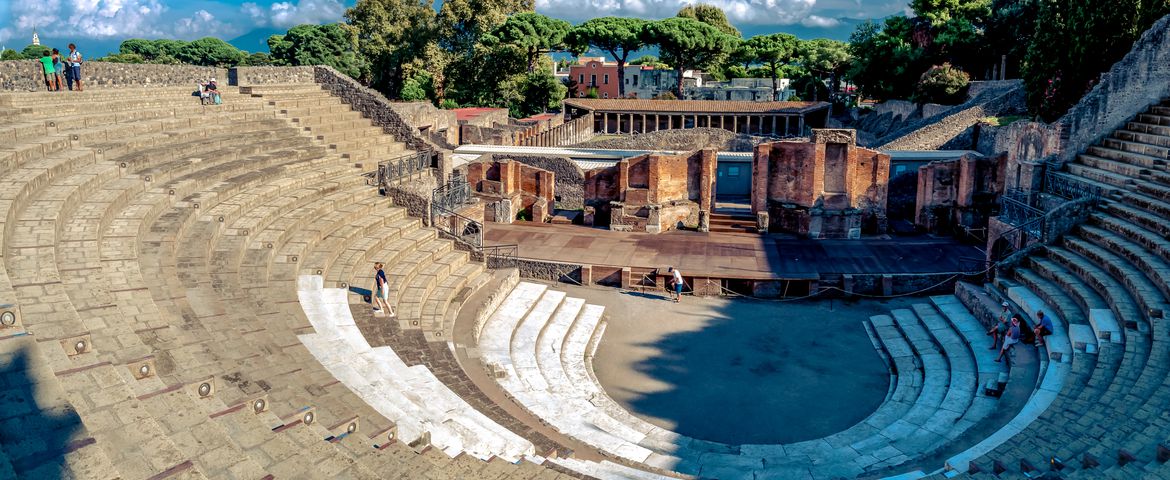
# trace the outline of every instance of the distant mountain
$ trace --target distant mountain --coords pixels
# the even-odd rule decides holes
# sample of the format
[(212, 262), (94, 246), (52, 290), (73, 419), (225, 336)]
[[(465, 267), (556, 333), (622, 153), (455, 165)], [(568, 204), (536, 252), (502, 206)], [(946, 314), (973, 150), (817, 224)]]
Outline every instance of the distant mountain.
[(271, 35), (284, 34), (288, 31), (286, 29), (264, 28), (259, 28), (227, 41), (231, 44), (243, 50), (250, 52), (270, 52), (266, 41)]

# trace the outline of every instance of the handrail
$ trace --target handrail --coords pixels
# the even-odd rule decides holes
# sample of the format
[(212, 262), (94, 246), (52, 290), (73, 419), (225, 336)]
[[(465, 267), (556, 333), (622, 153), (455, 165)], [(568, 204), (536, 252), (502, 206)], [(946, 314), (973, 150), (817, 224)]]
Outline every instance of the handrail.
[(430, 151), (410, 151), (379, 162), (377, 168), (377, 185), (387, 187), (393, 182), (411, 177), (433, 167), (432, 161), (434, 152)]
[(512, 268), (518, 265), (519, 244), (499, 244), (497, 245), (483, 245), (480, 250), (486, 265), (490, 268), (496, 269), (501, 268)]

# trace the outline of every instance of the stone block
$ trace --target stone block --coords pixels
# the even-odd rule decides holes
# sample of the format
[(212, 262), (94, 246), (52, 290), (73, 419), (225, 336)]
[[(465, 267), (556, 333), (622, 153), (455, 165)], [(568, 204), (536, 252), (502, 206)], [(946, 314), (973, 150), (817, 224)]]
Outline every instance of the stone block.
[(710, 212), (706, 210), (699, 210), (699, 215), (698, 230), (701, 232), (710, 232)]
[(629, 267), (623, 267), (620, 274), (621, 276), (621, 289), (630, 289), (633, 285), (632, 272)]
[(592, 265), (581, 265), (580, 270), (580, 280), (581, 284), (587, 286), (593, 284), (592, 275)]
[(836, 143), (850, 145), (856, 145), (857, 134), (855, 129), (817, 129), (813, 128), (811, 135), (811, 143), (820, 144)]

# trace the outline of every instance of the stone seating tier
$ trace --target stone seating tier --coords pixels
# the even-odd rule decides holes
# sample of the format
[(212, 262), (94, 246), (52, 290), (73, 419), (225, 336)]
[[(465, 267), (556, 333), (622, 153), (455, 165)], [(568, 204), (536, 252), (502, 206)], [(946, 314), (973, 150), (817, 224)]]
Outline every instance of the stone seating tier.
[[(829, 478), (855, 475), (905, 463), (913, 458), (945, 447), (995, 409), (995, 400), (978, 394), (978, 378), (997, 378), (1004, 367), (991, 361), (991, 352), (973, 349), (932, 305), (916, 305), (914, 310), (895, 310), (892, 316), (874, 316), (869, 327), (897, 373), (891, 394), (876, 413), (849, 430), (822, 439), (788, 445), (751, 445), (733, 446), (691, 439), (641, 420), (610, 399), (592, 375), (590, 365), (591, 349), (603, 333), (602, 309), (538, 284), (521, 282), (483, 325), (478, 351), (489, 371), (501, 372), (496, 379), (519, 404), (561, 432), (618, 457), (656, 469), (712, 478), (742, 475), (748, 471), (764, 475), (793, 475)], [(811, 470), (812, 459), (837, 458)]]
[[(298, 260), (273, 256), (300, 235), (310, 248), (325, 237), (371, 232), (389, 224), (401, 229), (417, 228), (398, 211), (387, 211), (382, 221), (371, 221), (379, 204), (348, 158), (348, 145), (327, 146), (283, 119), (265, 101), (224, 89), (225, 105), (202, 107), (191, 98), (169, 99), (184, 89), (160, 89), (143, 99), (125, 95), (74, 95), (80, 115), (55, 107), (46, 95), (0, 95), (0, 102), (18, 112), (0, 127), (7, 141), (0, 150), (4, 236), (0, 237), (0, 293), (20, 303), (23, 325), (0, 333), (0, 350), (6, 365), (17, 352), (27, 356), (38, 409), (79, 416), (82, 426), (66, 433), (71, 445), (34, 447), (22, 438), (2, 438), (0, 473), (33, 478), (62, 464), (72, 478), (148, 478), (159, 474), (197, 478), (284, 476), (376, 478), (397, 472), (410, 477), (471, 478), (563, 476), (542, 466), (419, 454), (405, 444), (386, 441), (387, 422), (319, 365), (294, 337), (309, 324), (298, 307), (299, 321), (262, 294), (277, 291), (294, 292)], [(293, 277), (270, 277), (282, 263), (292, 265)], [(83, 338), (87, 349), (77, 355), (67, 348)], [(345, 433), (353, 417), (359, 419), (359, 433)], [(202, 396), (198, 386), (205, 381), (214, 391)], [(361, 145), (398, 145), (384, 140)], [(264, 400), (263, 409), (254, 411), (255, 400)]]

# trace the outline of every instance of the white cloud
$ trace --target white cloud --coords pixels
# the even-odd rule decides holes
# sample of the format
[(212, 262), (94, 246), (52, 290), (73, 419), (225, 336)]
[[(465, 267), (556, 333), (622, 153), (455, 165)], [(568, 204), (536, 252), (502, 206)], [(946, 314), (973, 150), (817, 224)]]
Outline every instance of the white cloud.
[(44, 37), (68, 39), (117, 39), (138, 37), (191, 39), (211, 35), (235, 33), (233, 27), (219, 20), (208, 10), (200, 10), (190, 13), (172, 10), (161, 0), (33, 0), (10, 2), (9, 21), (0, 32), (0, 41), (14, 40), (19, 41), (30, 35), (34, 28)]
[(840, 21), (834, 18), (828, 18), (816, 15), (810, 15), (800, 22), (804, 27), (825, 28), (831, 28), (840, 25)]
[(286, 28), (301, 24), (315, 24), (336, 22), (341, 20), (345, 10), (343, 3), (339, 0), (301, 0), (297, 2), (276, 2), (266, 7), (250, 2), (241, 5), (241, 11), (252, 20), (254, 26), (268, 26), (280, 28)]
[(685, 5), (699, 2), (711, 4), (723, 9), (731, 22), (736, 24), (789, 25), (802, 22), (806, 19), (817, 4), (817, 0), (582, 0), (536, 0), (536, 10), (541, 13), (574, 21), (582, 21), (589, 18), (603, 16), (634, 16), (648, 18), (663, 18), (673, 16)]

